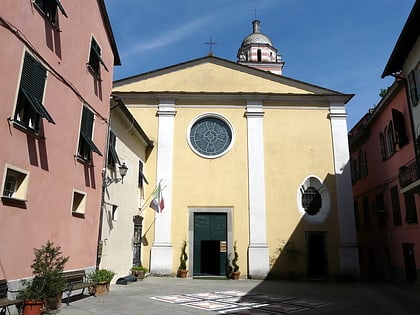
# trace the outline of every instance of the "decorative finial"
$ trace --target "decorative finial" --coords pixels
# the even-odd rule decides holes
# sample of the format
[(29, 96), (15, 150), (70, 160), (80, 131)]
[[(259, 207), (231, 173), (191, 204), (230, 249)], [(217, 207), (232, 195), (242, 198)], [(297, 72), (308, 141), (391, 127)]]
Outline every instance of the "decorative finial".
[(257, 9), (258, 8), (254, 7), (254, 20), (257, 20)]
[(208, 56), (213, 56), (213, 52), (212, 49), (213, 45), (217, 45), (217, 43), (212, 41), (212, 39), (211, 37), (209, 42), (205, 42), (205, 44), (210, 46), (210, 50), (208, 54)]

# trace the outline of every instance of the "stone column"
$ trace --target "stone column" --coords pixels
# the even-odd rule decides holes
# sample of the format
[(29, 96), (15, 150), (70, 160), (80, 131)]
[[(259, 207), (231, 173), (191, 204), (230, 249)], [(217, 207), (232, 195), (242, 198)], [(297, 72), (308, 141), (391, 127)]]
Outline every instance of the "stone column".
[(266, 220), (265, 183), (264, 149), (263, 122), (263, 118), (264, 114), (261, 101), (248, 101), (245, 115), (247, 119), (248, 158), (248, 173), (249, 207), (249, 224), (250, 242), (248, 252), (249, 276), (252, 278), (265, 278), (269, 271), (269, 252), (267, 243)]
[(156, 218), (154, 226), (154, 241), (151, 250), (151, 272), (155, 274), (167, 275), (172, 274), (172, 254), (171, 231), (172, 197), (173, 165), (174, 137), (175, 104), (175, 100), (160, 100), (157, 113), (158, 119), (157, 163), (157, 168), (156, 177), (157, 185), (161, 180), (162, 194), (164, 198), (165, 207), (161, 213), (156, 213)]
[(337, 198), (337, 203), (339, 222), (339, 244), (340, 274), (347, 275), (358, 277), (360, 275), (358, 253), (358, 248), (356, 232), (351, 181), (351, 174), (349, 156), (349, 150), (347, 124), (346, 118), (347, 116), (344, 104), (340, 103), (331, 104), (329, 117), (331, 121), (332, 136)]

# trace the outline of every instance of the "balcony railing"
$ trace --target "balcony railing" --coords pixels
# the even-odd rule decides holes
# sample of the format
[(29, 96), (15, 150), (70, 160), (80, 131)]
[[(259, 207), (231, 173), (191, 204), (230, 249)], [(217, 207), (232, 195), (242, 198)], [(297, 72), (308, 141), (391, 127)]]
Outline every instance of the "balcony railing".
[(399, 171), (399, 182), (401, 189), (404, 189), (405, 191), (416, 190), (420, 189), (420, 156), (417, 156), (416, 158), (400, 168)]

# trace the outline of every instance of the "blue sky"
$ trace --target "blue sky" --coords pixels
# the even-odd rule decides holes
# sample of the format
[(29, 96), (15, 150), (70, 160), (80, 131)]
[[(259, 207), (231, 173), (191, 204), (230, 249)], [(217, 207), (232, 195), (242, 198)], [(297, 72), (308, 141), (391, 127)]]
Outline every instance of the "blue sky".
[(394, 80), (389, 77), (382, 80), (380, 77), (413, 5), (416, 0), (238, 0), (105, 0), (122, 63), (113, 70), (115, 80), (158, 69), (205, 56), (209, 51), (209, 45), (204, 44), (211, 39), (218, 44), (212, 47), (215, 56), (236, 62), (236, 54), (244, 37), (252, 32), (252, 21), (256, 16), (261, 22), (261, 31), (269, 37), (282, 56), (285, 63), (283, 74), (288, 77), (341, 92), (355, 95), (347, 105), (349, 130), (372, 107), (380, 101), (379, 90), (388, 87)]

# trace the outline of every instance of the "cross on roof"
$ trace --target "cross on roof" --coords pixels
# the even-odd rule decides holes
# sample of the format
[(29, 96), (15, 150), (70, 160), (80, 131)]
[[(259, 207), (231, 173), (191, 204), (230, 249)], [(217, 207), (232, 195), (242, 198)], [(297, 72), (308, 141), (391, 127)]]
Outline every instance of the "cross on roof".
[(210, 46), (210, 48), (209, 55), (213, 55), (213, 53), (212, 49), (213, 45), (217, 45), (217, 43), (212, 41), (212, 39), (211, 37), (209, 42), (205, 42), (205, 44)]

